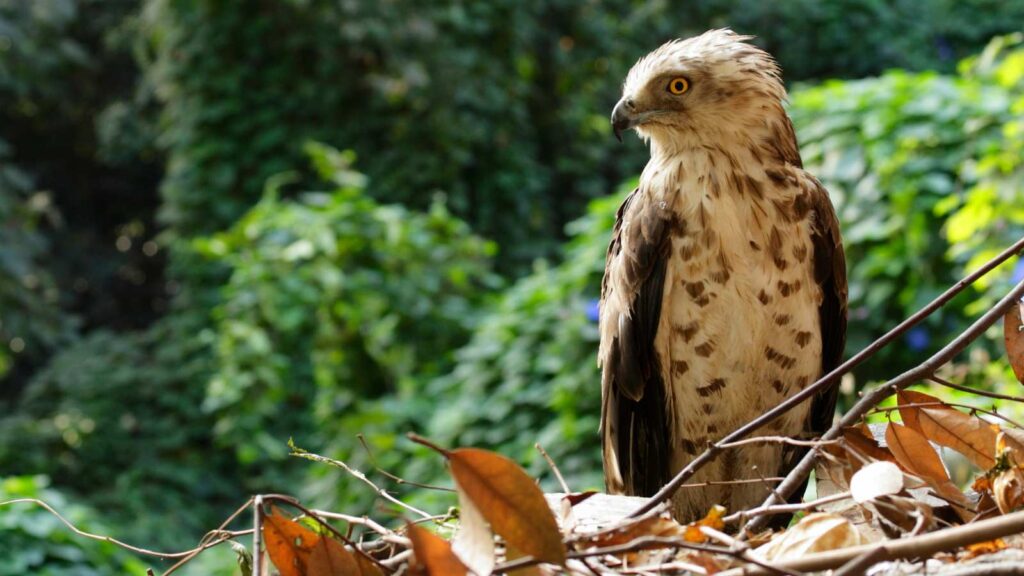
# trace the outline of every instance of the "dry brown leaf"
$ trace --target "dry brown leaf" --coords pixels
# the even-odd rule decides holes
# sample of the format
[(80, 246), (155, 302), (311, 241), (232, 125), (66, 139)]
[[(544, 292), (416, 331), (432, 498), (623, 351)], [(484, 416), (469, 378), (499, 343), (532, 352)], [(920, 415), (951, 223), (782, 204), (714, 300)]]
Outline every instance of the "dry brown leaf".
[(321, 538), (318, 534), (283, 515), (278, 508), (272, 507), (271, 514), (264, 517), (263, 522), (263, 536), (266, 548), (272, 562), (282, 576), (309, 576), (308, 568), (310, 559), (313, 549)]
[(946, 409), (956, 411), (951, 407), (946, 406), (944, 402), (938, 398), (921, 392), (910, 390), (899, 390), (897, 393), (897, 400), (900, 416), (904, 424), (908, 427), (918, 432), (922, 432), (919, 420), (919, 413), (923, 405), (929, 404), (932, 406), (925, 406), (934, 409)]
[(914, 429), (909, 427), (890, 422), (886, 431), (886, 440), (889, 448), (899, 464), (912, 473), (926, 480), (931, 480), (937, 482), (949, 481), (949, 476), (939, 456), (925, 437)]
[(961, 560), (969, 559), (986, 554), (994, 553), (1007, 548), (1007, 546), (1003, 539), (997, 539), (973, 544), (965, 546), (965, 554), (960, 557)]
[(358, 570), (359, 571), (355, 573), (359, 576), (384, 576), (379, 566), (369, 559), (358, 553), (353, 553)]
[(819, 552), (860, 545), (865, 543), (854, 525), (847, 519), (841, 516), (825, 513), (813, 513), (806, 516), (793, 526), (767, 544), (757, 549), (756, 553), (767, 560), (776, 561), (798, 558), (810, 553)]
[(407, 526), (407, 534), (412, 544), (414, 557), (411, 573), (423, 576), (464, 576), (468, 574), (468, 569), (453, 552), (449, 543), (445, 540), (426, 529), (410, 523)]
[(991, 484), (991, 492), (999, 510), (1004, 514), (1008, 514), (1017, 510), (1024, 506), (1024, 470), (1017, 466), (1013, 466), (996, 475)]
[(997, 438), (997, 455), (1006, 450), (1011, 451), (1011, 456), (1015, 462), (1024, 463), (1024, 431), (1013, 428), (1007, 428), (1001, 430)]
[(500, 455), (482, 449), (464, 448), (447, 452), (452, 474), (459, 490), (464, 493), (476, 506), (495, 532), (517, 549), (542, 561), (561, 565), (565, 563), (566, 553), (556, 521), (541, 492), (534, 481), (513, 461)]
[[(508, 571), (508, 574), (512, 576), (541, 576), (540, 565), (533, 565), (515, 570)], [(506, 546), (505, 557), (505, 561), (512, 561), (525, 556), (526, 555), (511, 546)]]
[[(632, 521), (628, 524), (594, 534), (588, 539), (588, 547), (606, 547), (624, 544), (643, 536), (672, 537), (682, 536), (685, 532), (685, 527), (666, 514), (651, 516)], [(652, 548), (663, 547), (653, 543)]]
[(920, 431), (931, 441), (959, 452), (982, 469), (989, 470), (995, 463), (995, 456), (996, 427), (981, 419), (956, 410), (941, 408), (921, 408), (919, 414)]
[(690, 523), (685, 527), (684, 534), (684, 539), (689, 542), (694, 543), (703, 543), (708, 540), (707, 536), (699, 529), (702, 527), (712, 528), (716, 530), (723, 530), (725, 526), (723, 519), (726, 512), (726, 508), (715, 504), (703, 519)]
[(352, 553), (347, 550), (342, 544), (330, 537), (321, 535), (313, 547), (307, 564), (306, 576), (362, 576), (361, 571)]
[(1015, 375), (1020, 382), (1024, 384), (1024, 330), (1024, 320), (1024, 303), (1018, 303), (1017, 307), (1011, 307), (1004, 316), (1004, 341), (1008, 359)]
[[(843, 430), (843, 438), (848, 450), (852, 450), (868, 460), (896, 462), (894, 457), (889, 450), (878, 445), (878, 444), (869, 433), (865, 433), (863, 429), (854, 427), (850, 427)], [(855, 470), (859, 468), (863, 465), (858, 459), (854, 458), (850, 460)]]

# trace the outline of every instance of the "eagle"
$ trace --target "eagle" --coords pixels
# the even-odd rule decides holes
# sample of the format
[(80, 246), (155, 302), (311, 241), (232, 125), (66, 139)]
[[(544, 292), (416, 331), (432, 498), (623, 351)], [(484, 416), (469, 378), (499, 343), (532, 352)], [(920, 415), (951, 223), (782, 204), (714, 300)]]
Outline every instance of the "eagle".
[[(810, 384), (839, 364), (845, 344), (847, 292), (845, 258), (836, 214), (825, 187), (803, 168), (793, 127), (784, 107), (786, 93), (779, 66), (770, 54), (749, 43), (750, 38), (722, 28), (689, 39), (669, 41), (638, 61), (629, 72), (611, 118), (615, 135), (632, 128), (648, 144), (651, 154), (636, 188), (618, 209), (606, 259), (599, 312), (600, 344), (598, 358), (602, 376), (601, 430), (605, 479), (609, 493), (651, 496), (709, 445)], [(758, 443), (727, 450), (692, 477), (701, 487), (680, 488), (672, 499), (673, 516), (684, 522), (701, 517), (716, 503), (733, 510), (745, 510), (765, 500), (774, 484), (766, 479), (786, 474), (807, 450), (778, 443)], [(833, 386), (761, 429), (764, 434), (805, 437), (821, 434), (833, 421), (837, 389)]]

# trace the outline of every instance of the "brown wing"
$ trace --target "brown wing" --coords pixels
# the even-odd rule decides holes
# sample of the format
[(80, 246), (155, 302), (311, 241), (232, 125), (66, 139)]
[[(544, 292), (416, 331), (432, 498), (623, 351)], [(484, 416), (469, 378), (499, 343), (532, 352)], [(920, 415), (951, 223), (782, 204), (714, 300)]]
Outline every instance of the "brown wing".
[[(672, 436), (667, 419), (664, 384), (654, 342), (660, 320), (663, 288), (670, 249), (669, 226), (664, 211), (652, 206), (645, 206), (639, 191), (635, 189), (618, 210), (606, 261), (606, 268), (602, 286), (602, 352), (599, 358), (602, 368), (602, 433), (606, 484), (609, 491), (637, 495), (653, 495), (669, 478), (669, 443)], [(613, 302), (628, 302), (628, 310), (618, 310)]]
[[(806, 175), (809, 195), (809, 207), (812, 214), (812, 233), (814, 278), (821, 288), (823, 298), (818, 310), (822, 342), (821, 375), (828, 373), (841, 362), (845, 341), (847, 318), (847, 285), (845, 257), (840, 234), (838, 220), (827, 192), (821, 184), (810, 175)], [(839, 386), (836, 382), (813, 398), (805, 431), (815, 436), (819, 436), (832, 426)], [(807, 448), (787, 446), (783, 451), (780, 475), (786, 475), (806, 454)], [(807, 484), (807, 480), (789, 496), (789, 503), (800, 502)], [(778, 515), (769, 525), (775, 528), (784, 528), (790, 519), (787, 515)]]
[[(823, 297), (819, 310), (819, 315), (822, 343), (822, 375), (827, 374), (840, 364), (845, 346), (847, 322), (847, 282), (845, 256), (837, 217), (827, 192), (821, 184), (814, 180), (814, 187), (811, 193), (811, 205), (814, 216), (812, 237), (815, 281), (821, 286)], [(839, 386), (837, 382), (816, 397), (812, 405), (809, 427), (814, 434), (820, 435), (830, 428), (833, 420)]]

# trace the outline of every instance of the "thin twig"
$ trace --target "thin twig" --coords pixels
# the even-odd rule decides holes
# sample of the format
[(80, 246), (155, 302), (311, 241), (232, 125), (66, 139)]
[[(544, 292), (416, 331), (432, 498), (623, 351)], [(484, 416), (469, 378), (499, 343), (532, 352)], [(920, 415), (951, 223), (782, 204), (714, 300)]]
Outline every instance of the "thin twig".
[(340, 468), (344, 470), (352, 476), (371, 487), (378, 495), (392, 503), (397, 505), (422, 517), (430, 517), (430, 514), (417, 508), (403, 502), (393, 496), (384, 489), (378, 486), (361, 472), (342, 461), (312, 453), (292, 445), (292, 451), (291, 455), (317, 462), (332, 465)]
[(33, 498), (20, 498), (0, 502), (0, 506), (4, 506), (21, 503), (30, 503), (40, 506), (52, 514), (70, 530), (77, 535), (90, 539), (106, 542), (136, 553), (166, 559), (177, 559), (190, 556), (198, 550), (200, 551), (205, 548), (202, 546), (182, 552), (170, 553), (163, 553), (131, 545), (112, 537), (83, 531), (77, 527), (44, 501)]
[[(920, 364), (867, 393), (822, 436), (822, 440), (833, 440), (840, 436), (843, 428), (853, 425), (883, 400), (897, 391), (928, 377), (958, 354), (986, 330), (1003, 316), (1006, 310), (1018, 303), (1024, 293), (1024, 280), (1018, 284), (992, 308), (968, 327), (965, 331), (940, 350)], [(786, 478), (764, 502), (764, 507), (781, 503), (801, 485), (814, 466), (817, 451), (813, 449), (808, 451), (800, 461), (790, 472)], [(767, 517), (762, 515), (751, 520), (743, 530), (744, 533), (755, 533), (764, 527)]]
[[(785, 568), (777, 568), (767, 564), (742, 550), (736, 550), (720, 546), (687, 542), (681, 538), (650, 536), (642, 536), (625, 543), (582, 551), (570, 552), (566, 557), (570, 559), (578, 559), (599, 556), (621, 554), (656, 547), (689, 549), (714, 554), (726, 555), (763, 568), (774, 574), (785, 574), (791, 576), (798, 576), (798, 572)], [(531, 556), (524, 556), (511, 561), (507, 561), (494, 566), (492, 574), (506, 572), (538, 564), (540, 562)]]
[(974, 412), (988, 415), (1002, 420), (1010, 424), (1019, 429), (1024, 429), (1022, 425), (1010, 418), (998, 413), (998, 412), (966, 404), (940, 401), (936, 402), (914, 402), (906, 404), (899, 404), (888, 407), (873, 407), (867, 415), (883, 413), (889, 413), (904, 408), (952, 407), (955, 408), (960, 408)]
[(218, 528), (208, 533), (201, 539), (198, 547), (194, 549), (192, 554), (183, 558), (167, 569), (162, 576), (168, 576), (187, 563), (200, 553), (206, 549), (214, 546), (238, 536), (249, 534), (254, 530), (247, 530), (235, 532), (228, 532), (229, 537), (223, 537), (226, 527), (252, 505), (254, 498), (250, 497), (243, 505), (238, 508), (221, 523)]
[(1006, 395), (957, 384), (935, 375), (931, 375), (928, 379), (940, 385), (957, 390), (970, 393), (974, 395), (982, 396), (991, 398), (1024, 403), (1024, 397), (1018, 396)]
[(253, 550), (252, 554), (253, 560), (252, 566), (253, 570), (253, 576), (264, 576), (264, 558), (262, 536), (263, 512), (263, 497), (258, 495), (253, 498), (253, 517), (254, 521)]
[(696, 483), (689, 483), (680, 485), (679, 489), (688, 488), (695, 488), (713, 486), (727, 486), (749, 484), (761, 484), (781, 482), (785, 477), (765, 477), (761, 478), (755, 478), (728, 480), (712, 480)]
[(570, 490), (560, 471), (554, 461), (541, 445), (539, 442), (535, 443), (535, 447), (546, 461), (552, 471), (565, 494), (571, 494)]
[(763, 506), (749, 510), (736, 512), (723, 518), (723, 521), (728, 524), (736, 522), (742, 522), (757, 516), (790, 513), (812, 509), (822, 505), (847, 499), (852, 497), (849, 491), (824, 497), (811, 501), (803, 503), (787, 504), (781, 504), (770, 506)]
[(794, 438), (783, 436), (759, 436), (721, 444), (721, 448), (725, 449), (729, 449), (751, 444), (772, 443), (785, 444), (804, 447), (816, 447), (824, 445), (835, 444), (835, 441), (809, 440), (801, 440)]
[(642, 515), (660, 503), (669, 500), (676, 490), (704, 466), (715, 459), (723, 450), (720, 446), (744, 438), (835, 383), (845, 374), (865, 361), (944, 305), (967, 287), (1004, 262), (1024, 249), (1024, 237), (1011, 246), (956, 283), (921, 309), (827, 374), (767, 412), (733, 431), (708, 448), (677, 473), (674, 477), (643, 505), (633, 512), (631, 516)]
[(380, 467), (376, 460), (374, 455), (364, 437), (360, 432), (357, 438), (366, 452), (371, 464), (377, 472), (392, 480), (398, 484), (406, 484), (417, 487), (431, 490), (449, 492), (456, 492), (451, 488), (427, 484), (404, 479)]

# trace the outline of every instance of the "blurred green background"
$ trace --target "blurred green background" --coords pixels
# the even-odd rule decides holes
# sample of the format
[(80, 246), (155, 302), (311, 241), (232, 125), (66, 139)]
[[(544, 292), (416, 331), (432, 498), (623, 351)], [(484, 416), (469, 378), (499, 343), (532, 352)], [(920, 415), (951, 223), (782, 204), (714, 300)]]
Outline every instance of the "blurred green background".
[[(445, 445), (487, 446), (514, 458), (555, 487), (533, 444), (543, 443), (576, 489), (599, 486), (595, 301), (614, 210), (646, 160), (640, 141), (614, 142), (607, 119), (629, 65), (665, 40), (725, 25), (755, 36), (785, 68), (805, 163), (829, 186), (843, 223), (852, 286), (849, 352), (857, 350), (1024, 232), (1024, 46), (1019, 35), (1024, 3), (994, 0), (818, 1), (709, 0), (680, 6), (666, 1), (158, 0), (0, 0), (0, 498), (43, 497), (86, 528), (151, 548), (184, 549), (255, 492), (291, 492), (312, 505), (386, 519), (397, 517), (359, 483), (334, 469), (289, 457), (286, 441), (357, 466), (408, 500), (439, 514), (455, 503), (452, 495), (395, 485), (376, 472), (355, 436), (362, 433), (382, 468), (414, 481), (446, 483), (440, 459), (403, 439), (412, 430)], [(43, 510), (18, 504), (0, 509), (0, 575), (135, 574), (169, 565), (73, 536)], [(1015, 260), (861, 369), (844, 391), (904, 369), (943, 344), (1024, 272)], [(949, 370), (956, 381), (1015, 392), (996, 338), (989, 338)], [(231, 574), (234, 556), (226, 546), (206, 554), (185, 574)]]

